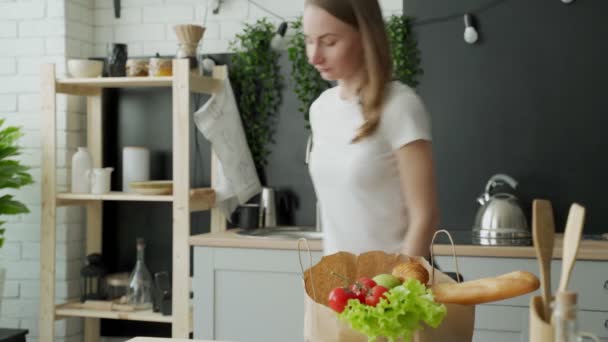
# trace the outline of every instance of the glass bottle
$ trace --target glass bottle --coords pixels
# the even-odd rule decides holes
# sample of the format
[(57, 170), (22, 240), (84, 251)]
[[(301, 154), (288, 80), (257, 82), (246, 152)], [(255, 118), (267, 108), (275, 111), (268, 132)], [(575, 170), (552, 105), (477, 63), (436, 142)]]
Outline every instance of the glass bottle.
[(138, 309), (147, 309), (152, 307), (152, 278), (145, 264), (144, 259), (145, 242), (142, 238), (138, 238), (136, 243), (137, 253), (137, 259), (135, 267), (130, 276), (129, 281), (129, 286), (127, 294), (127, 298), (128, 304), (135, 306)]

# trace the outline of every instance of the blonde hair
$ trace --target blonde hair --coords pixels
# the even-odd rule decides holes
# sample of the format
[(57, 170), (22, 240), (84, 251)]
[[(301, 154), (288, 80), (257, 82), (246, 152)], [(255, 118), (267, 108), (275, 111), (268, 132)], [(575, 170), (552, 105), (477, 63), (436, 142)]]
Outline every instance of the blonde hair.
[(378, 0), (306, 0), (306, 5), (314, 5), (328, 12), (333, 16), (355, 28), (361, 35), (364, 57), (364, 64), (366, 73), (360, 96), (365, 121), (351, 142), (358, 142), (374, 133), (379, 125), (387, 84), (392, 79), (392, 64), (389, 43), (382, 14)]

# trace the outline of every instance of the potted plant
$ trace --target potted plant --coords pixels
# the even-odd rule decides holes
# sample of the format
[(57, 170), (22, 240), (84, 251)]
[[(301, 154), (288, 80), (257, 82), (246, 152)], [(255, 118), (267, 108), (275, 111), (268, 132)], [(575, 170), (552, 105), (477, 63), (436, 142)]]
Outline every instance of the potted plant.
[[(18, 189), (33, 182), (32, 176), (28, 173), (29, 167), (22, 165), (19, 160), (15, 159), (20, 153), (20, 148), (17, 144), (17, 141), (22, 135), (20, 128), (11, 126), (3, 127), (5, 120), (0, 118), (0, 189)], [(0, 195), (0, 249), (4, 242), (4, 227), (5, 221), (1, 220), (3, 215), (12, 215), (25, 213), (29, 212), (28, 208), (22, 203), (14, 199), (14, 195), (8, 194)], [(6, 271), (2, 264), (0, 264), (0, 305), (1, 303), (2, 295), (5, 281)]]
[(263, 17), (254, 23), (246, 23), (242, 32), (237, 34), (235, 39), (230, 42), (231, 58), (231, 69), (229, 76), (234, 90), (246, 137), (261, 183), (266, 185), (264, 169), (270, 152), (270, 145), (274, 142), (273, 138), (276, 122), (276, 117), (282, 97), (283, 78), (280, 73), (279, 61), (280, 53), (272, 49), (270, 43), (276, 31), (275, 26)]

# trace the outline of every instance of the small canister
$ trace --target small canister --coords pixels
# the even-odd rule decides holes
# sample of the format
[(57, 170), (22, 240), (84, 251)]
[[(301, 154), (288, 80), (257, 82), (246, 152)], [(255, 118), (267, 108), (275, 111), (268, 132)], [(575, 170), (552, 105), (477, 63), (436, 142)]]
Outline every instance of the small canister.
[(124, 296), (126, 296), (129, 283), (129, 273), (125, 272), (123, 273), (118, 273), (110, 274), (106, 276), (106, 284), (108, 299), (110, 300), (114, 300), (122, 298)]
[(162, 76), (172, 76), (172, 59), (167, 58), (163, 58), (153, 57), (155, 58), (150, 58), (149, 63), (149, 76), (157, 77)]
[(148, 76), (148, 60), (144, 59), (128, 59), (126, 63), (126, 75), (130, 77), (135, 77)]

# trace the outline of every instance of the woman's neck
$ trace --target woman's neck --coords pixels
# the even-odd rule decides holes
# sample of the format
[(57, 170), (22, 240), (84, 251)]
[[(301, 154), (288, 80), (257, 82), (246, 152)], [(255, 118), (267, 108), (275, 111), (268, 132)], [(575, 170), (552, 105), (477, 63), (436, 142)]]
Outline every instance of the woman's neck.
[(349, 77), (338, 80), (339, 90), (339, 97), (345, 100), (350, 100), (358, 96), (362, 86), (365, 80), (365, 74), (361, 67), (360, 71), (354, 73)]

